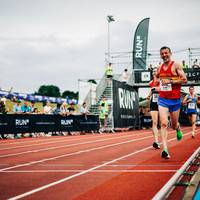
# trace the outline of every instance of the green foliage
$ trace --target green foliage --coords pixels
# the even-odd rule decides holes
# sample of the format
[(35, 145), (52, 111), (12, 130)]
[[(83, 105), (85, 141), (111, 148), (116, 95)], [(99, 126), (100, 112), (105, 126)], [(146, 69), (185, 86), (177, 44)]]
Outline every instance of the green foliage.
[(78, 99), (78, 92), (75, 92), (66, 90), (66, 91), (63, 92), (62, 97), (65, 98), (67, 97), (71, 99)]
[(61, 96), (59, 87), (52, 85), (44, 85), (40, 86), (39, 90), (35, 94), (44, 96), (53, 97), (59, 97)]
[(87, 81), (90, 82), (96, 84), (97, 84), (97, 83), (94, 79), (91, 79)]

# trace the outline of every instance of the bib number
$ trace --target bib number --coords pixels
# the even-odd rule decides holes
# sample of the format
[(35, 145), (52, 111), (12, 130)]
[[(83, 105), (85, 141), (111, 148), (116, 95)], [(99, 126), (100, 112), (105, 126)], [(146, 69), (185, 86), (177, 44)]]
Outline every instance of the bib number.
[(162, 84), (162, 82), (160, 82), (160, 90), (163, 91), (172, 91), (172, 85), (173, 84), (169, 83), (165, 85)]
[(159, 94), (153, 94), (152, 98), (152, 102), (157, 103), (158, 101)]
[(188, 108), (191, 109), (195, 109), (195, 103), (188, 103)]

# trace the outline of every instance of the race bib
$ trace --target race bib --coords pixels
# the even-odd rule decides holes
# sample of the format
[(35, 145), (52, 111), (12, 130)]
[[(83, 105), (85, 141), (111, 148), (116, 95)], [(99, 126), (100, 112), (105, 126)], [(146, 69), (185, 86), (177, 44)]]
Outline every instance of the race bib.
[(189, 103), (188, 104), (188, 108), (191, 109), (195, 109), (195, 103), (191, 102)]
[(172, 91), (172, 85), (173, 84), (169, 83), (165, 85), (162, 84), (162, 82), (160, 82), (160, 91)]
[(159, 94), (155, 93), (157, 94), (153, 94), (152, 97), (152, 102), (157, 103), (158, 101)]

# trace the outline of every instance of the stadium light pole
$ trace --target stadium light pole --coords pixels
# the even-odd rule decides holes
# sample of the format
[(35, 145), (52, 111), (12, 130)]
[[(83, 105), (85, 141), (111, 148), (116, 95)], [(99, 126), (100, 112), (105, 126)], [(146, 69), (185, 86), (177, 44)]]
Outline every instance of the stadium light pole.
[(107, 51), (108, 59), (108, 63), (110, 63), (110, 23), (115, 21), (112, 15), (108, 15), (107, 18), (108, 29), (107, 38)]

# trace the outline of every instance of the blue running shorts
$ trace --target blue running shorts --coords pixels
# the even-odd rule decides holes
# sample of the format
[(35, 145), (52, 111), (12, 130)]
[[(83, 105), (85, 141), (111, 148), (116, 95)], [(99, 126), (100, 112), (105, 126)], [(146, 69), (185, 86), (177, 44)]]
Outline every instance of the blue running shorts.
[(181, 106), (181, 100), (180, 98), (176, 99), (167, 99), (159, 97), (158, 105), (164, 107), (168, 108), (169, 110), (169, 112), (173, 112), (179, 110)]

